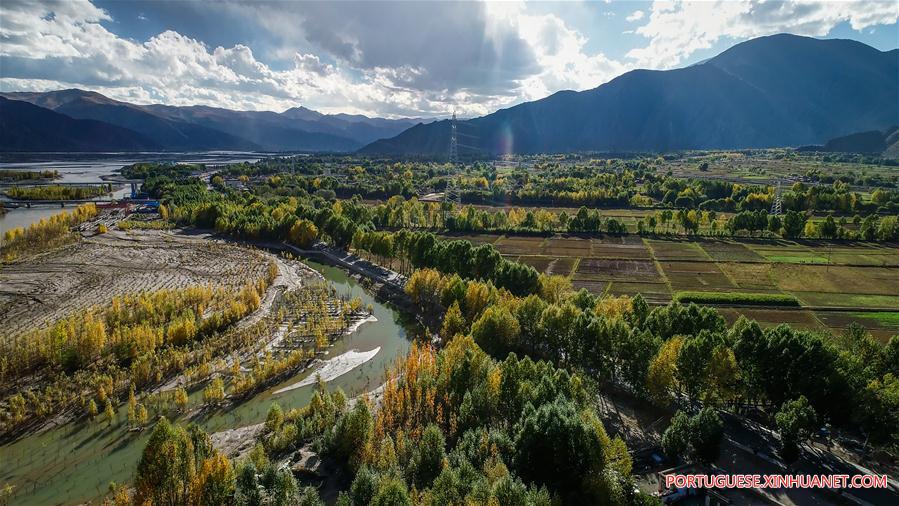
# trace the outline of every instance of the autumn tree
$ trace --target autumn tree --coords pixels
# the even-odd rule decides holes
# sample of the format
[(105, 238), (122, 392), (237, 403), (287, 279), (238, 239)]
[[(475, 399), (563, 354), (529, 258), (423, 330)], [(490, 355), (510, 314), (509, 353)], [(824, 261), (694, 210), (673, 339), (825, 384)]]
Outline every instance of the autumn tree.
[(454, 301), (447, 310), (443, 318), (440, 332), (440, 336), (445, 344), (457, 334), (464, 333), (467, 329), (467, 323), (462, 313), (458, 302)]
[(306, 219), (301, 219), (296, 222), (291, 227), (288, 233), (288, 240), (292, 243), (302, 248), (310, 248), (316, 241), (318, 239), (319, 231), (313, 222)]
[(649, 364), (647, 375), (647, 389), (651, 397), (656, 403), (665, 404), (672, 399), (673, 393), (678, 386), (678, 358), (685, 341), (681, 336), (676, 336), (664, 342), (656, 355)]
[(183, 411), (187, 406), (189, 402), (189, 398), (187, 392), (183, 387), (178, 387), (175, 391), (174, 395), (175, 403), (179, 410)]
[(549, 275), (541, 274), (539, 278), (539, 292), (541, 297), (548, 302), (552, 304), (557, 304), (561, 303), (566, 295), (573, 290), (571, 281), (567, 276), (555, 275)]
[(223, 380), (217, 376), (211, 380), (209, 384), (204, 388), (203, 393), (204, 402), (211, 404), (216, 404), (224, 400), (225, 396), (224, 385)]

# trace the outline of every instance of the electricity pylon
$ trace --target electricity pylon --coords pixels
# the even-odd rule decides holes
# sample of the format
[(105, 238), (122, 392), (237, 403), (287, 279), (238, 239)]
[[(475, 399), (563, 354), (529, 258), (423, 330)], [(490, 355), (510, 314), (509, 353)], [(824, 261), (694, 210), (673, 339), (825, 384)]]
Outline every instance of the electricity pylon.
[(452, 117), (451, 124), (451, 133), (449, 151), (449, 162), (454, 166), (458, 164), (458, 146), (457, 123), (456, 114), (454, 110)]
[(782, 209), (781, 186), (781, 181), (778, 181), (774, 198), (771, 208), (770, 213), (771, 215), (778, 216), (782, 214)]

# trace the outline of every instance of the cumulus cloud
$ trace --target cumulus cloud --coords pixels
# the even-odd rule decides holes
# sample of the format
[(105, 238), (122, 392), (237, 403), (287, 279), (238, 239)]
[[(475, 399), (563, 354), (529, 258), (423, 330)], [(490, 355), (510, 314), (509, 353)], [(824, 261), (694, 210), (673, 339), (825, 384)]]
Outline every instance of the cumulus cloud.
[(700, 2), (655, 0), (647, 22), (635, 32), (650, 39), (647, 46), (629, 51), (628, 56), (642, 66), (652, 68), (669, 68), (678, 65), (696, 51), (709, 48), (721, 38), (744, 39), (783, 32), (812, 36), (825, 36), (838, 24), (846, 22), (855, 30), (861, 30), (870, 26), (896, 23), (899, 18), (899, 5), (894, 0), (838, 1), (807, 1), (783, 2), (759, 0), (740, 1), (722, 0)]
[[(202, 31), (168, 30), (136, 40), (115, 33), (123, 22), (87, 0), (4, 0), (0, 33), (0, 88), (7, 90), (42, 90), (76, 87), (92, 89), (121, 100), (178, 105), (200, 104), (248, 110), (280, 110), (301, 105), (327, 112), (345, 112), (387, 116), (444, 116), (457, 109), (463, 116), (476, 116), (565, 89), (591, 89), (634, 67), (669, 68), (723, 38), (740, 39), (782, 31), (825, 36), (837, 23), (848, 22), (855, 30), (895, 22), (898, 8), (894, 2), (784, 3), (756, 1), (684, 2), (655, 2), (648, 14), (641, 10), (626, 17), (647, 40), (645, 46), (633, 49), (620, 61), (588, 48), (589, 38), (557, 14), (538, 14), (526, 2), (269, 2), (223, 2), (183, 4), (185, 19), (213, 16), (220, 30), (239, 29), (241, 36), (258, 33), (258, 40), (210, 45)], [(166, 19), (168, 4), (147, 4), (144, 8), (166, 7), (149, 17)]]
[(624, 72), (627, 68), (621, 63), (610, 59), (601, 54), (590, 55), (585, 52), (586, 38), (580, 33), (570, 28), (559, 17), (552, 15), (532, 16), (524, 15), (518, 19), (518, 28), (521, 34), (527, 34), (537, 56), (541, 72), (524, 80), (523, 95), (529, 100), (540, 98), (559, 90), (567, 89), (582, 90), (592, 88)]
[[(582, 89), (598, 85), (622, 71), (622, 65), (599, 54), (585, 53), (586, 38), (555, 15), (530, 16), (523, 2), (485, 3), (430, 2), (290, 3), (224, 3), (217, 6), (259, 26), (261, 31), (277, 34), (282, 46), (275, 52), (289, 63), (275, 68), (260, 60), (249, 45), (208, 47), (203, 41), (168, 29), (141, 42), (121, 37), (106, 27), (115, 25), (110, 15), (87, 0), (33, 2), (25, 0), (9, 0), (4, 3), (4, 19), (0, 30), (4, 43), (0, 49), (0, 85), (5, 89), (48, 89), (73, 86), (92, 88), (119, 99), (182, 105), (198, 103), (240, 109), (283, 109), (301, 104), (328, 112), (339, 111), (386, 115), (442, 115), (454, 110), (469, 116), (489, 113), (498, 108), (567, 88)], [(291, 47), (314, 47), (314, 51), (291, 51)]]

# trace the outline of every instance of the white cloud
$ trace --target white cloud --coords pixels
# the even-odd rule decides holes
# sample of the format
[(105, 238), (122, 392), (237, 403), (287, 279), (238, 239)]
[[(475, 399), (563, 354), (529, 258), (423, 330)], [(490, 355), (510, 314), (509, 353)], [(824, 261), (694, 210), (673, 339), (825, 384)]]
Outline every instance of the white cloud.
[(539, 14), (525, 2), (412, 2), (218, 3), (215, 10), (204, 4), (189, 6), (205, 15), (227, 16), (269, 37), (264, 45), (209, 46), (199, 38), (168, 30), (143, 40), (125, 39), (112, 31), (119, 22), (87, 0), (51, 0), (40, 4), (29, 0), (4, 0), (0, 33), (0, 88), (7, 90), (40, 90), (78, 87), (92, 89), (121, 100), (178, 105), (202, 104), (239, 109), (281, 110), (301, 104), (325, 112), (345, 112), (387, 116), (445, 115), (456, 109), (464, 116), (475, 116), (566, 89), (591, 89), (634, 67), (667, 68), (678, 65), (696, 51), (708, 48), (724, 38), (736, 40), (783, 31), (822, 36), (843, 21), (858, 30), (896, 22), (899, 5), (894, 2), (784, 3), (767, 1), (655, 2), (649, 12), (635, 11), (626, 18), (647, 41), (646, 46), (631, 50), (625, 62), (588, 49), (588, 38), (558, 14)]
[[(293, 4), (224, 4), (226, 8), (284, 35), (285, 45), (279, 52), (289, 64), (277, 70), (259, 60), (249, 46), (210, 47), (200, 40), (169, 30), (141, 42), (120, 37), (100, 23), (115, 20), (87, 0), (42, 3), (10, 0), (4, 3), (4, 16), (0, 31), (4, 43), (0, 49), (0, 88), (9, 89), (89, 88), (118, 99), (145, 103), (158, 102), (174, 105), (201, 104), (232, 108), (281, 110), (301, 104), (327, 112), (344, 112), (398, 116), (442, 115), (455, 109), (465, 116), (481, 115), (527, 99), (539, 98), (561, 89), (594, 87), (621, 72), (624, 66), (602, 55), (585, 53), (586, 38), (555, 15), (530, 16), (523, 2), (479, 4), (440, 3), (358, 4), (304, 4), (300, 10)], [(298, 46), (298, 36), (316, 51), (289, 52), (289, 46)]]
[(807, 1), (783, 2), (758, 0), (742, 1), (720, 0), (704, 2), (674, 1), (657, 1), (653, 3), (647, 23), (637, 28), (635, 32), (650, 39), (647, 46), (629, 51), (628, 56), (645, 68), (669, 68), (678, 65), (696, 51), (708, 48), (723, 38), (744, 39), (784, 32), (812, 36), (825, 36), (838, 24), (846, 22), (855, 30), (861, 30), (870, 26), (884, 24), (895, 24), (899, 18), (899, 4), (894, 0), (834, 1)]
[(538, 74), (524, 80), (524, 96), (530, 100), (544, 97), (556, 91), (565, 89), (582, 90), (595, 87), (628, 70), (624, 65), (601, 54), (589, 55), (583, 50), (588, 40), (581, 33), (568, 27), (564, 21), (554, 15), (531, 16), (523, 15), (518, 18), (518, 32), (526, 35), (536, 55), (542, 71)]

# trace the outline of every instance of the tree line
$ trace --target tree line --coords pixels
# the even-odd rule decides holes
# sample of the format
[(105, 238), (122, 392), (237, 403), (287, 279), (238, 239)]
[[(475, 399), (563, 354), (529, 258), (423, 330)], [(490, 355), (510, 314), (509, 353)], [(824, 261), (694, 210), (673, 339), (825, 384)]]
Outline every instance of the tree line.
[(23, 256), (30, 255), (49, 250), (77, 240), (78, 236), (72, 232), (71, 228), (92, 218), (97, 215), (96, 204), (88, 203), (77, 206), (72, 212), (65, 211), (41, 220), (26, 227), (18, 227), (5, 232), (3, 238), (3, 244), (0, 248), (0, 253), (4, 262), (11, 262)]
[(15, 186), (4, 191), (12, 199), (23, 200), (87, 200), (107, 194), (111, 192), (112, 188), (110, 184), (104, 184), (102, 185), (79, 186), (61, 185), (54, 185), (23, 187)]

